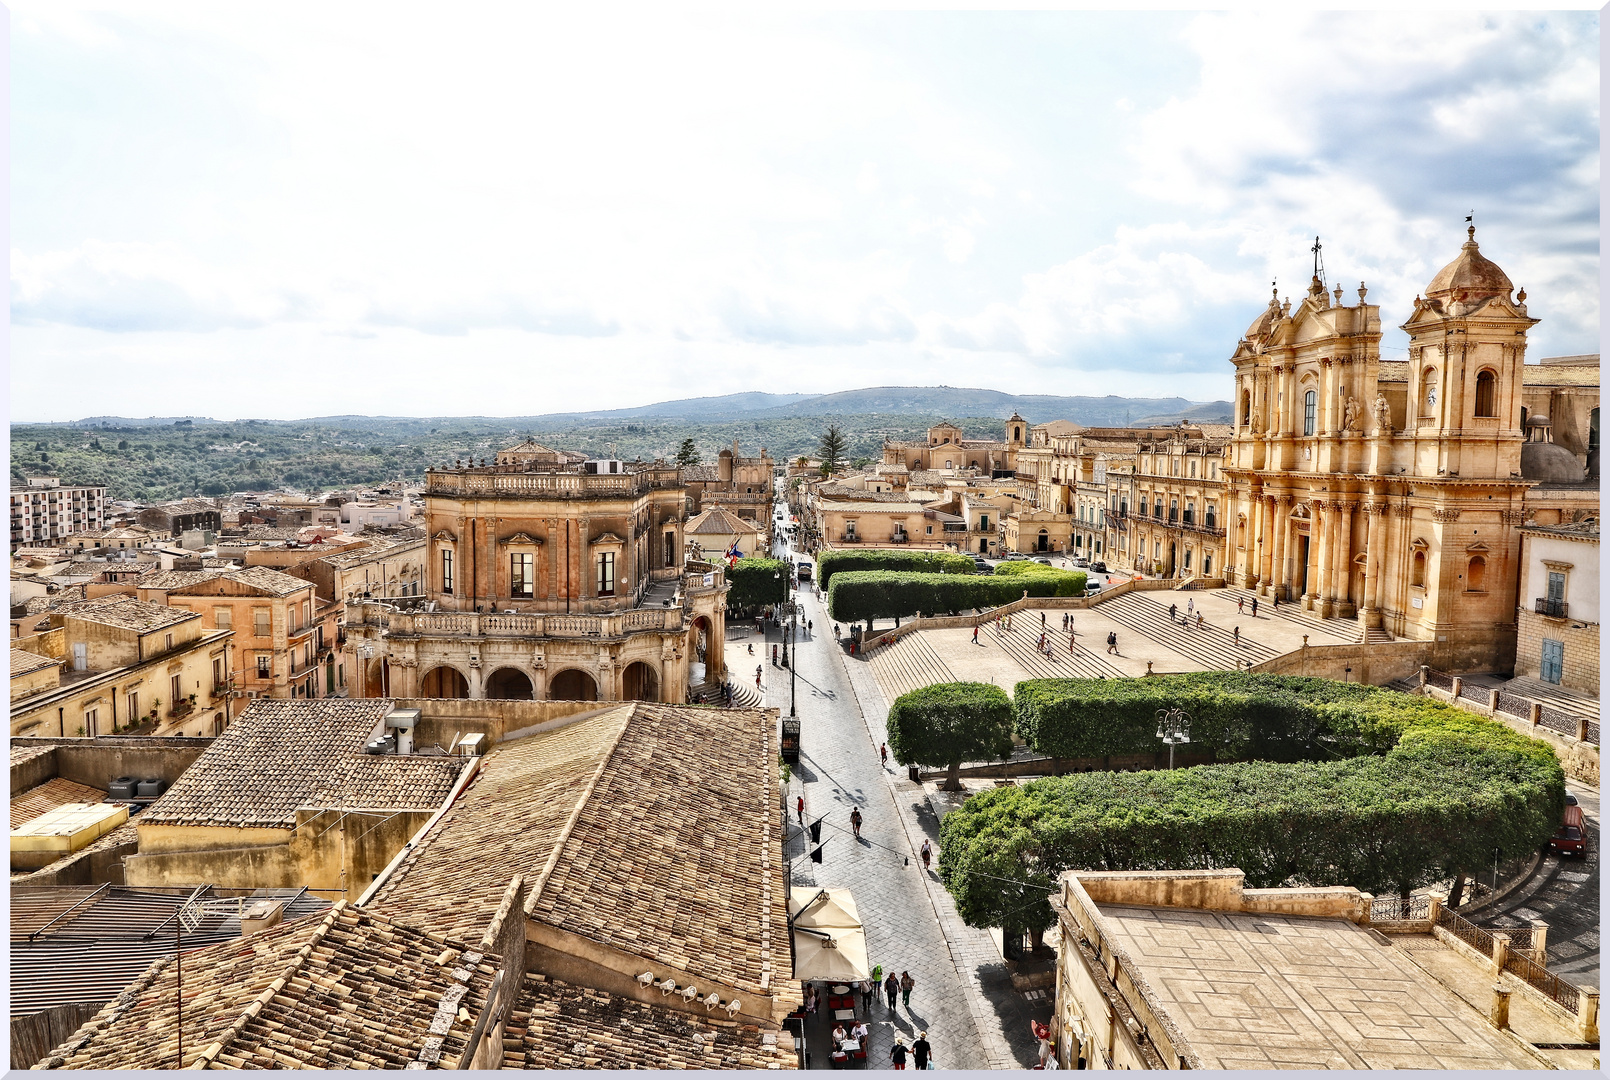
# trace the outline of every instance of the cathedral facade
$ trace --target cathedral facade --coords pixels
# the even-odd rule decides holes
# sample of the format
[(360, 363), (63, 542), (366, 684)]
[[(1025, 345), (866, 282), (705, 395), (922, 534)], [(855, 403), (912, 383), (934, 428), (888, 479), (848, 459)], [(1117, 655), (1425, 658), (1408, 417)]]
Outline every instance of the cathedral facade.
[[(1361, 283), (1356, 304), (1344, 304), (1340, 285), (1329, 293), (1317, 273), (1296, 308), (1273, 297), (1235, 349), (1235, 424), (1226, 455), (1226, 575), (1231, 581), (1328, 617), (1357, 618), (1365, 641), (1401, 638), (1435, 641), (1438, 665), (1454, 670), (1499, 670), (1514, 662), (1521, 525), (1529, 520), (1572, 520), (1597, 511), (1598, 356), (1562, 358), (1558, 363), (1526, 364), (1527, 334), (1537, 322), (1503, 270), (1480, 253), (1472, 228), (1458, 256), (1434, 277), (1402, 326), (1409, 336), (1407, 360), (1382, 361), (1380, 312)], [(1568, 430), (1569, 438), (1555, 441), (1555, 426)], [(1548, 409), (1567, 412), (1557, 425)]]

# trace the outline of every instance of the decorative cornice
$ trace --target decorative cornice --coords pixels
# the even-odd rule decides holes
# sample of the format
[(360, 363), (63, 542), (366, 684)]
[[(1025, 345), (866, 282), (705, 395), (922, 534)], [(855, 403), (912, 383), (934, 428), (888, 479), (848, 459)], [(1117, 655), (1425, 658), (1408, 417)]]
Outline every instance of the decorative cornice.
[(1364, 502), (1361, 507), (1364, 513), (1368, 515), (1381, 516), (1385, 515), (1389, 508), (1389, 504), (1381, 502)]
[(1453, 508), (1436, 508), (1432, 510), (1432, 517), (1434, 521), (1441, 523), (1449, 523), (1457, 521), (1463, 512), (1459, 509)]
[(1504, 523), (1512, 525), (1520, 525), (1525, 523), (1526, 516), (1526, 512), (1523, 510), (1510, 509), (1502, 511), (1501, 516)]
[(1543, 559), (1542, 564), (1549, 569), (1564, 572), (1573, 569), (1574, 564), (1557, 560)]

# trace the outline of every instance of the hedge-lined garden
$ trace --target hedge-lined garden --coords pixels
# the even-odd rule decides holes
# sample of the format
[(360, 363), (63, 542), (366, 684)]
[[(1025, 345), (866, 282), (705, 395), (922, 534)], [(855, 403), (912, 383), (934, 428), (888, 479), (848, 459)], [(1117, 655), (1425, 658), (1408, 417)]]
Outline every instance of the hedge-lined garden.
[(793, 568), (781, 560), (753, 556), (739, 559), (726, 571), (726, 579), (730, 587), (727, 599), (728, 607), (736, 611), (745, 611), (782, 603), (786, 600)]
[(1490, 864), (1497, 849), (1512, 854), (1541, 845), (1556, 828), (1564, 805), (1563, 771), (1551, 749), (1508, 728), (1435, 701), (1376, 688), (1326, 680), (1227, 672), (1128, 680), (1043, 680), (1018, 683), (1014, 700), (1019, 734), (1041, 753), (1073, 757), (1156, 751), (1157, 710), (1179, 706), (1192, 714), (1191, 736), (1224, 757), (1268, 755), (1277, 759), (1132, 773), (1080, 773), (977, 793), (942, 822), (940, 874), (969, 925), (1043, 928), (1054, 920), (1046, 898), (1063, 870), (1242, 869), (1249, 887), (1350, 885), (1376, 893), (1400, 893)]
[(950, 552), (911, 550), (906, 551), (882, 549), (854, 550), (835, 550), (818, 554), (816, 573), (821, 588), (828, 589), (833, 576), (840, 571), (877, 571), (972, 575), (976, 573), (975, 564), (971, 556)]
[(1057, 571), (1020, 575), (991, 575), (873, 571), (842, 571), (834, 575), (828, 590), (828, 608), (831, 618), (845, 623), (909, 616), (919, 612), (931, 615), (994, 607), (1020, 599), (1026, 591), (1030, 597), (1079, 596), (1084, 594), (1084, 573)]

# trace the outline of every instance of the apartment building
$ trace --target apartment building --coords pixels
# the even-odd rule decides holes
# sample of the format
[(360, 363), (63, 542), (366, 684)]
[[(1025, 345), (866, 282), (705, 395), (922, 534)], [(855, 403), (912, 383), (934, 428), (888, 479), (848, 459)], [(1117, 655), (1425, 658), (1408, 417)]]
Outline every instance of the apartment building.
[(13, 549), (25, 544), (49, 543), (72, 534), (102, 530), (105, 524), (106, 502), (104, 486), (78, 485), (62, 486), (57, 477), (32, 477), (24, 482), (13, 482), (11, 489), (11, 544)]

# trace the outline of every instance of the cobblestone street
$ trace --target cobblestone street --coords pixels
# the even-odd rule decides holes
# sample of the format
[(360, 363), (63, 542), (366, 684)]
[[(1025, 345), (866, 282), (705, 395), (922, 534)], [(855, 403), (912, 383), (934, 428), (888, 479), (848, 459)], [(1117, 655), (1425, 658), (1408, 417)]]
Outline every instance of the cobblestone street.
[[(1037, 1045), (1029, 1034), (1028, 1017), (1049, 1018), (1049, 998), (1031, 1003), (1013, 990), (1006, 967), (988, 932), (964, 926), (934, 872), (923, 872), (918, 850), (925, 835), (937, 841), (937, 823), (918, 786), (880, 764), (878, 752), (887, 705), (861, 662), (848, 662), (832, 637), (830, 620), (807, 584), (800, 592), (801, 619), (814, 622), (814, 633), (800, 640), (795, 654), (795, 701), (802, 728), (802, 756), (790, 787), (787, 856), (791, 860), (794, 889), (814, 885), (852, 889), (866, 931), (870, 963), (896, 973), (909, 970), (916, 982), (910, 1010), (900, 1005), (891, 1015), (880, 995), (872, 1011), (868, 1067), (887, 1067), (894, 1036), (903, 1035), (909, 1045), (919, 1031), (926, 1030), (939, 1068), (1014, 1068), (1037, 1062)], [(789, 715), (789, 671), (770, 664), (771, 645), (782, 640), (776, 630), (768, 630), (764, 649), (766, 705)], [(823, 864), (811, 864), (793, 805), (801, 791), (806, 798), (806, 822), (826, 814), (822, 834), (826, 844)], [(853, 835), (848, 815), (858, 805), (865, 820), (859, 842)], [(812, 1045), (810, 1067), (828, 1066), (823, 1047)]]
[(1530, 881), (1502, 903), (1500, 911), (1478, 921), (1487, 926), (1526, 926), (1531, 919), (1540, 919), (1549, 925), (1547, 944), (1548, 967), (1554, 973), (1580, 986), (1599, 987), (1600, 977), (1600, 881), (1599, 873), (1601, 830), (1599, 793), (1594, 789), (1568, 781), (1568, 787), (1583, 807), (1590, 846), (1587, 857), (1563, 859), (1555, 854), (1546, 855)]

